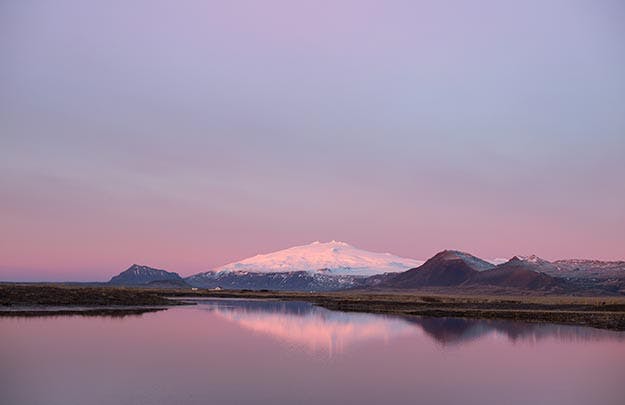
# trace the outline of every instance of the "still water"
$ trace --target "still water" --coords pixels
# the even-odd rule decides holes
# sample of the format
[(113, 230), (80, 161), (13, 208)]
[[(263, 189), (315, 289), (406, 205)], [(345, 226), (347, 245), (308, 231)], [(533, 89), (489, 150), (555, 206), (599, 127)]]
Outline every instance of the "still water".
[(439, 318), (408, 318), (330, 311), (306, 303), (239, 300), (205, 300), (192, 307), (181, 307), (159, 312), (121, 318), (68, 316), (31, 318), (0, 318), (0, 405), (141, 404), (421, 404), (606, 404), (625, 405), (625, 334), (588, 328), (557, 325)]

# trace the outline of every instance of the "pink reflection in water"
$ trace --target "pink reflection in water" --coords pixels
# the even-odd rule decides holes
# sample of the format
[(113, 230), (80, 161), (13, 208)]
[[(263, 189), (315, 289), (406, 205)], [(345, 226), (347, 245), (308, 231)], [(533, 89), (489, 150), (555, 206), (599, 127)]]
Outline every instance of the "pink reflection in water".
[(335, 353), (343, 353), (348, 346), (372, 340), (379, 340), (388, 342), (393, 338), (403, 335), (420, 334), (419, 329), (413, 327), (409, 324), (399, 319), (363, 314), (347, 314), (319, 309), (305, 313), (272, 312), (243, 308), (219, 306), (215, 308), (213, 313), (250, 331), (268, 335), (283, 342), (310, 350), (314, 352), (326, 352), (330, 357)]
[(625, 373), (625, 344), (623, 334), (597, 331), (592, 329), (500, 323), (463, 323), (426, 319), (408, 321), (372, 315), (338, 313), (295, 303), (225, 303), (201, 305), (122, 319), (70, 317), (23, 319), (0, 319), (0, 393), (3, 404), (132, 404), (329, 403), (406, 403), (520, 404), (533, 403), (566, 404), (622, 404), (624, 396), (622, 377)]

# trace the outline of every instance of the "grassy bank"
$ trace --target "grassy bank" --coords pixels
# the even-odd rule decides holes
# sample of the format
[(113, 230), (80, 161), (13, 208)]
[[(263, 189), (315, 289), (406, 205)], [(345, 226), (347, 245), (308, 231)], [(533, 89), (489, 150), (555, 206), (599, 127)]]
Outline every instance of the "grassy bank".
[(163, 290), (127, 288), (123, 287), (104, 287), (82, 286), (55, 284), (10, 284), (0, 284), (0, 311), (20, 307), (47, 307), (51, 306), (62, 307), (102, 307), (159, 306), (181, 305), (185, 303), (170, 300), (164, 297)]
[(147, 313), (167, 310), (165, 307), (161, 308), (91, 308), (73, 309), (69, 308), (63, 309), (27, 309), (16, 311), (3, 310), (0, 306), (0, 317), (18, 318), (26, 317), (30, 318), (43, 317), (68, 316), (96, 317), (117, 318), (123, 318), (129, 316), (135, 316)]
[(307, 301), (328, 309), (344, 311), (393, 314), (408, 316), (455, 317), (464, 318), (503, 319), (530, 322), (544, 322), (587, 326), (605, 329), (625, 331), (625, 297), (579, 297), (557, 296), (507, 296), (455, 295), (437, 294), (429, 291), (425, 294), (419, 291), (386, 293), (348, 292), (324, 293), (280, 292), (236, 291), (206, 291), (208, 292), (180, 293), (187, 297), (253, 298)]
[[(41, 310), (37, 307), (55, 306), (72, 307), (88, 307), (95, 311), (100, 307), (109, 314), (116, 311), (115, 306), (124, 307), (166, 307), (174, 305), (184, 305), (185, 301), (171, 300), (166, 297), (205, 298), (242, 298), (273, 299), (310, 302), (328, 309), (347, 311), (393, 314), (405, 316), (416, 316), (504, 319), (528, 322), (546, 322), (588, 326), (606, 329), (625, 331), (625, 297), (518, 296), (502, 295), (449, 295), (434, 291), (388, 292), (360, 292), (356, 291), (327, 293), (253, 291), (191, 291), (187, 289), (150, 289), (119, 287), (70, 286), (50, 284), (30, 285), (0, 284), (0, 316), (15, 316), (15, 312), (8, 314), (9, 309), (18, 307), (28, 312), (28, 307), (33, 307), (33, 313)], [(119, 307), (118, 311), (129, 310)]]

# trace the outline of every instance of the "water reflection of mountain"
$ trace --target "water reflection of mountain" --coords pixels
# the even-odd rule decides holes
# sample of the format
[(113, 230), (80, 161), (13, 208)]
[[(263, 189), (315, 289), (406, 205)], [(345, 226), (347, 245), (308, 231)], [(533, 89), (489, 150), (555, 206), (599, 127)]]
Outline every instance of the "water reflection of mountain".
[(489, 320), (454, 318), (406, 318), (406, 321), (419, 326), (426, 334), (443, 344), (459, 344), (476, 340), (487, 335), (496, 334), (504, 336), (513, 342), (522, 341), (537, 341), (549, 338), (553, 338), (563, 341), (588, 341), (611, 340), (625, 341), (625, 333), (578, 326), (538, 323), (530, 323), (499, 320)]
[(625, 333), (601, 330), (591, 328), (550, 324), (539, 324), (494, 320), (477, 320), (453, 318), (399, 317), (361, 313), (348, 313), (328, 310), (303, 302), (291, 302), (252, 300), (227, 300), (219, 299), (203, 301), (201, 307), (246, 329), (271, 336), (288, 344), (302, 346), (311, 350), (322, 350), (330, 353), (341, 352), (349, 346), (367, 341), (380, 340), (389, 341), (400, 336), (426, 335), (443, 345), (458, 345), (477, 340), (493, 334), (505, 337), (511, 341), (537, 341), (548, 338), (553, 338), (563, 341), (625, 340)]
[(328, 310), (314, 306), (308, 303), (295, 302), (224, 300), (206, 302), (208, 309), (218, 316), (233, 322), (246, 329), (271, 336), (287, 344), (305, 348), (311, 351), (321, 351), (326, 352), (330, 355), (343, 352), (347, 347), (357, 343), (375, 340), (388, 340), (401, 335), (406, 335), (418, 332), (413, 326), (400, 319), (390, 317), (356, 313), (346, 313)]

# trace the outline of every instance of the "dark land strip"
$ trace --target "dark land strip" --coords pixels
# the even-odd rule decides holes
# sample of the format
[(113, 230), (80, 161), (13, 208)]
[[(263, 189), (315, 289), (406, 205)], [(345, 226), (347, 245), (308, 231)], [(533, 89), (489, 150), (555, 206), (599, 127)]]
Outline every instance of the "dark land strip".
[(7, 284), (0, 284), (0, 317), (32, 317), (74, 315), (79, 316), (96, 316), (119, 317), (142, 314), (166, 309), (171, 306), (186, 305), (191, 304), (180, 300), (171, 300), (163, 297), (163, 291), (120, 287), (100, 287), (51, 284)]
[[(483, 319), (503, 319), (527, 322), (543, 322), (586, 326), (612, 330), (625, 331), (625, 297), (592, 297), (509, 295), (450, 294), (449, 290), (440, 290), (389, 292), (350, 291), (323, 293), (261, 291), (223, 291), (178, 289), (160, 289), (102, 286), (86, 286), (47, 284), (7, 284), (0, 284), (0, 316), (92, 315), (121, 316), (155, 311), (173, 306), (193, 304), (192, 299), (207, 298), (272, 299), (287, 301), (304, 301), (332, 310), (414, 316), (445, 317)], [(45, 306), (64, 307), (61, 312), (41, 310)]]

